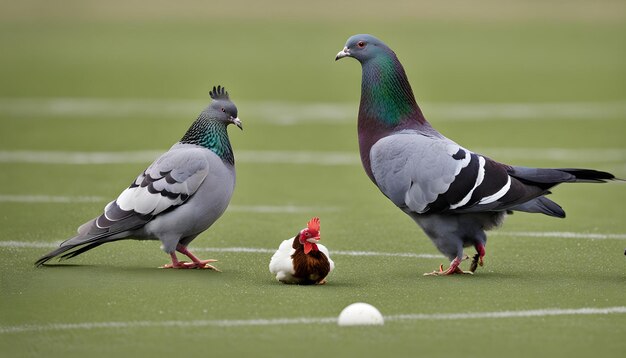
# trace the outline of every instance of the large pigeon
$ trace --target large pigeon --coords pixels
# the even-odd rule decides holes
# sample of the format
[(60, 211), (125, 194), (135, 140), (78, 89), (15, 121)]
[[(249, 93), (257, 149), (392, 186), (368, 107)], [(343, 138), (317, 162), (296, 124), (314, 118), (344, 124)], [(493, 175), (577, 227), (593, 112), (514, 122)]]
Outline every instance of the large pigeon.
[[(105, 243), (126, 239), (151, 240), (160, 240), (164, 251), (170, 255), (172, 263), (162, 266), (166, 268), (198, 268), (217, 269), (209, 263), (216, 260), (200, 260), (187, 249), (190, 242), (214, 223), (226, 210), (234, 190), (235, 182), (234, 156), (227, 131), (228, 124), (234, 124), (241, 129), (242, 125), (237, 115), (237, 109), (223, 87), (219, 86), (210, 91), (212, 102), (199, 116), (180, 141), (157, 159), (144, 171), (113, 201), (106, 205), (103, 214), (79, 227), (78, 235), (62, 243), (60, 247), (37, 260), (35, 264), (39, 267), (59, 254), (61, 259), (71, 258)], [(177, 259), (176, 250), (190, 258), (192, 262), (182, 262)]]
[[(380, 40), (371, 35), (359, 34), (349, 38), (344, 48), (336, 55), (336, 60), (346, 57), (356, 58), (362, 65), (361, 97), (358, 118), (358, 136), (361, 160), (367, 175), (390, 200), (417, 223), (440, 251), (451, 260), (450, 267), (445, 271), (441, 265), (439, 270), (425, 275), (447, 275), (457, 273), (473, 273), (479, 263), (482, 267), (485, 253), (486, 231), (500, 225), (507, 212), (520, 211), (543, 214), (563, 218), (565, 213), (559, 205), (545, 197), (553, 186), (567, 182), (603, 182), (614, 179), (613, 174), (587, 169), (541, 169), (506, 165), (462, 147), (435, 130), (426, 120), (417, 104), (403, 67), (394, 52)], [(462, 271), (459, 266), (464, 258), (463, 247), (474, 246), (477, 252), (468, 271)]]

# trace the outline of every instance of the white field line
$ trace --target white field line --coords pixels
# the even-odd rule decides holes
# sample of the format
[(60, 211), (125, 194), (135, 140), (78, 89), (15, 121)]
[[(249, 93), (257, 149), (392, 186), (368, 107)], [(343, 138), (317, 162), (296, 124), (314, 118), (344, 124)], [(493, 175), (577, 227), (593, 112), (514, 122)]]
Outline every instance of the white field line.
[(541, 309), (535, 310), (513, 311), (480, 312), (470, 313), (452, 313), (430, 314), (405, 314), (386, 316), (385, 319), (393, 321), (416, 320), (451, 320), (474, 319), (520, 318), (556, 316), (573, 315), (597, 315), (620, 314), (626, 314), (626, 306), (616, 306), (618, 307), (598, 308), (559, 309)]
[(501, 236), (525, 237), (536, 238), (563, 238), (580, 239), (603, 240), (626, 240), (626, 234), (611, 234), (589, 233), (563, 232), (502, 232), (494, 231), (489, 233), (490, 235)]
[[(31, 117), (35, 119), (45, 119), (51, 117), (60, 117), (109, 118), (135, 116), (168, 117), (194, 117), (207, 106), (209, 100), (159, 99), (121, 99), (99, 98), (0, 98), (0, 114), (16, 117)], [(611, 102), (564, 102), (542, 103), (464, 103), (444, 102), (422, 103), (421, 107), (428, 118), (433, 122), (466, 120), (475, 121), (495, 119), (519, 120), (540, 118), (544, 120), (561, 119), (588, 120), (599, 120), (615, 118), (623, 118), (626, 114), (626, 101), (613, 101)], [(334, 124), (355, 122), (359, 104), (355, 102), (331, 103), (306, 103), (275, 101), (256, 102), (252, 101), (236, 101), (241, 113), (250, 113), (250, 118), (280, 125), (288, 125), (306, 122)]]
[(25, 248), (54, 248), (58, 247), (61, 241), (51, 242), (45, 242), (37, 241), (33, 242), (29, 241), (0, 241), (0, 247), (7, 248), (18, 248), (16, 249)]
[[(113, 152), (75, 152), (53, 151), (23, 151), (0, 151), (0, 163), (58, 164), (79, 165), (114, 164), (126, 164), (137, 163), (148, 164), (160, 156), (165, 150)], [(323, 165), (359, 165), (360, 161), (358, 154), (351, 152), (320, 152), (298, 151), (235, 151), (236, 163), (255, 163)]]
[[(361, 251), (353, 251), (333, 250), (331, 254), (341, 256), (356, 256), (360, 257), (367, 256), (392, 257), (421, 258), (419, 259), (439, 259), (444, 257), (442, 255), (434, 254), (397, 253), (385, 252)], [(212, 252), (235, 253), (249, 253), (272, 254), (276, 251), (277, 248), (260, 248), (238, 247), (191, 247), (190, 250), (196, 252)], [(0, 248), (21, 249), (25, 249), (54, 248), (58, 247), (61, 241), (51, 242), (41, 242), (36, 241), (32, 242), (24, 241), (0, 241)]]
[[(178, 321), (174, 320), (166, 321), (122, 321), (100, 322), (64, 323), (36, 324), (30, 324), (14, 326), (0, 326), (0, 334), (54, 331), (107, 329), (167, 328), (184, 328), (191, 329), (201, 327), (239, 327), (262, 326), (302, 325), (319, 324), (337, 324), (337, 317), (322, 317), (316, 318), (299, 317), (293, 318), (245, 319), (202, 320)], [(384, 316), (385, 321), (430, 321), (453, 320), (525, 318), (583, 315), (603, 315), (626, 314), (626, 307), (622, 306), (615, 307), (597, 308), (555, 309), (522, 310), (517, 311), (472, 312), (454, 313), (418, 314), (404, 314)]]
[(0, 203), (71, 203), (80, 203), (99, 202), (103, 202), (107, 200), (102, 197), (94, 196), (60, 196), (38, 195), (0, 195)]
[[(505, 232), (493, 231), (489, 235), (534, 238), (558, 238), (573, 239), (596, 240), (626, 240), (626, 234), (611, 234), (589, 233), (563, 232)], [(397, 253), (383, 252), (340, 250), (333, 250), (333, 254), (349, 256), (378, 256), (397, 257), (420, 258), (441, 258), (444, 256), (434, 254)], [(229, 247), (223, 248), (213, 247), (193, 247), (192, 251), (209, 252), (257, 253), (271, 253), (275, 252), (276, 248), (263, 248)], [(58, 247), (60, 241), (54, 242), (28, 241), (0, 241), (0, 247), (9, 248), (51, 248)]]
[[(355, 256), (360, 257), (367, 256), (390, 257), (404, 257), (408, 258), (435, 259), (443, 258), (443, 255), (431, 254), (399, 253), (383, 252), (361, 251), (332, 250), (332, 255), (345, 256)], [(248, 253), (264, 253), (273, 254), (277, 248), (272, 249), (260, 248), (247, 248), (243, 247), (221, 248), (212, 248), (191, 248), (191, 251), (205, 252), (225, 252)]]
[[(163, 151), (152, 150), (148, 151), (102, 152), (74, 152), (58, 151), (0, 150), (0, 163), (51, 164), (78, 165), (125, 164), (148, 164), (156, 159)], [(626, 148), (608, 148), (604, 149), (594, 148), (583, 149), (565, 148), (484, 148), (475, 151), (500, 161), (515, 160), (549, 160), (557, 162), (567, 162), (622, 163), (626, 162)], [(343, 165), (361, 165), (360, 157), (357, 152), (272, 151), (256, 151), (243, 150), (235, 152), (236, 163), (269, 164), (314, 165), (330, 166)]]
[(255, 213), (278, 214), (295, 214), (299, 213), (320, 212), (333, 212), (340, 211), (340, 208), (334, 207), (315, 207), (288, 205), (281, 206), (261, 205), (230, 205), (226, 211), (238, 212)]
[[(97, 196), (60, 196), (38, 195), (4, 195), (0, 194), (0, 203), (24, 203), (28, 204), (39, 203), (58, 203), (62, 204), (83, 203), (104, 203), (109, 201), (106, 198)], [(283, 214), (289, 214), (313, 212), (334, 212), (341, 209), (336, 207), (321, 207), (286, 205), (230, 205), (227, 210), (233, 212), (260, 213), (265, 213), (272, 214), (276, 213)]]

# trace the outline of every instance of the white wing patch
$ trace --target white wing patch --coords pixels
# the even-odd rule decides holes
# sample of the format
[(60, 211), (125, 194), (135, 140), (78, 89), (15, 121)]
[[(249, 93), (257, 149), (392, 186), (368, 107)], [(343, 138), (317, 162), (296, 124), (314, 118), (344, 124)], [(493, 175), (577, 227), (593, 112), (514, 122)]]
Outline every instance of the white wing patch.
[(480, 200), (478, 204), (488, 204), (494, 202), (502, 197), (507, 193), (511, 186), (511, 177), (509, 176), (508, 175), (506, 184), (497, 192), (489, 196), (485, 197)]
[(484, 167), (486, 162), (483, 156), (478, 156), (479, 162), (479, 168), (477, 176), (476, 181), (473, 187), (466, 195), (462, 200), (457, 203), (450, 206), (450, 209), (455, 209), (464, 205), (468, 203), (471, 198), (473, 193), (478, 186), (482, 183), (484, 179), (485, 171)]
[(207, 176), (209, 171), (208, 163), (202, 151), (192, 150), (169, 151), (154, 162), (149, 168), (136, 178), (135, 182), (121, 193), (116, 201), (120, 209), (126, 211), (132, 211), (144, 215), (157, 215), (171, 207), (183, 204), (189, 197), (195, 193)]

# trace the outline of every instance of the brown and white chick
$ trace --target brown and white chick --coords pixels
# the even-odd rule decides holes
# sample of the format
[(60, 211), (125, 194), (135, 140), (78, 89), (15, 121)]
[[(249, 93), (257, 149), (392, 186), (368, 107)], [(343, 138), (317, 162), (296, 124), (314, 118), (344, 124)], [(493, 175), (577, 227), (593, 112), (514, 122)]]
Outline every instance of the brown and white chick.
[(270, 272), (275, 275), (277, 280), (283, 283), (308, 285), (313, 284), (326, 284), (326, 278), (334, 268), (334, 262), (331, 260), (328, 249), (323, 245), (319, 244), (320, 238), (320, 218), (314, 217), (308, 222), (307, 227), (301, 230), (294, 238), (288, 239), (283, 241), (276, 252), (272, 257), (269, 266)]

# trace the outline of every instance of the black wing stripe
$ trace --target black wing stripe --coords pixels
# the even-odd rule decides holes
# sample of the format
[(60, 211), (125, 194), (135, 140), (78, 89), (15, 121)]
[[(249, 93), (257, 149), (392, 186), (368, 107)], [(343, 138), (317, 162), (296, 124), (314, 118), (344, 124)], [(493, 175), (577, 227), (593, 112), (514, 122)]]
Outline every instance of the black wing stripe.
[[(436, 200), (427, 206), (427, 212), (432, 213), (440, 212), (448, 209), (454, 203), (458, 203), (473, 189), (477, 179), (480, 166), (478, 155), (471, 153), (469, 164), (460, 171), (445, 193), (439, 194)], [(460, 149), (453, 157), (457, 155), (459, 160), (465, 158), (465, 152), (463, 152), (463, 156), (461, 159), (459, 154), (462, 150)]]

